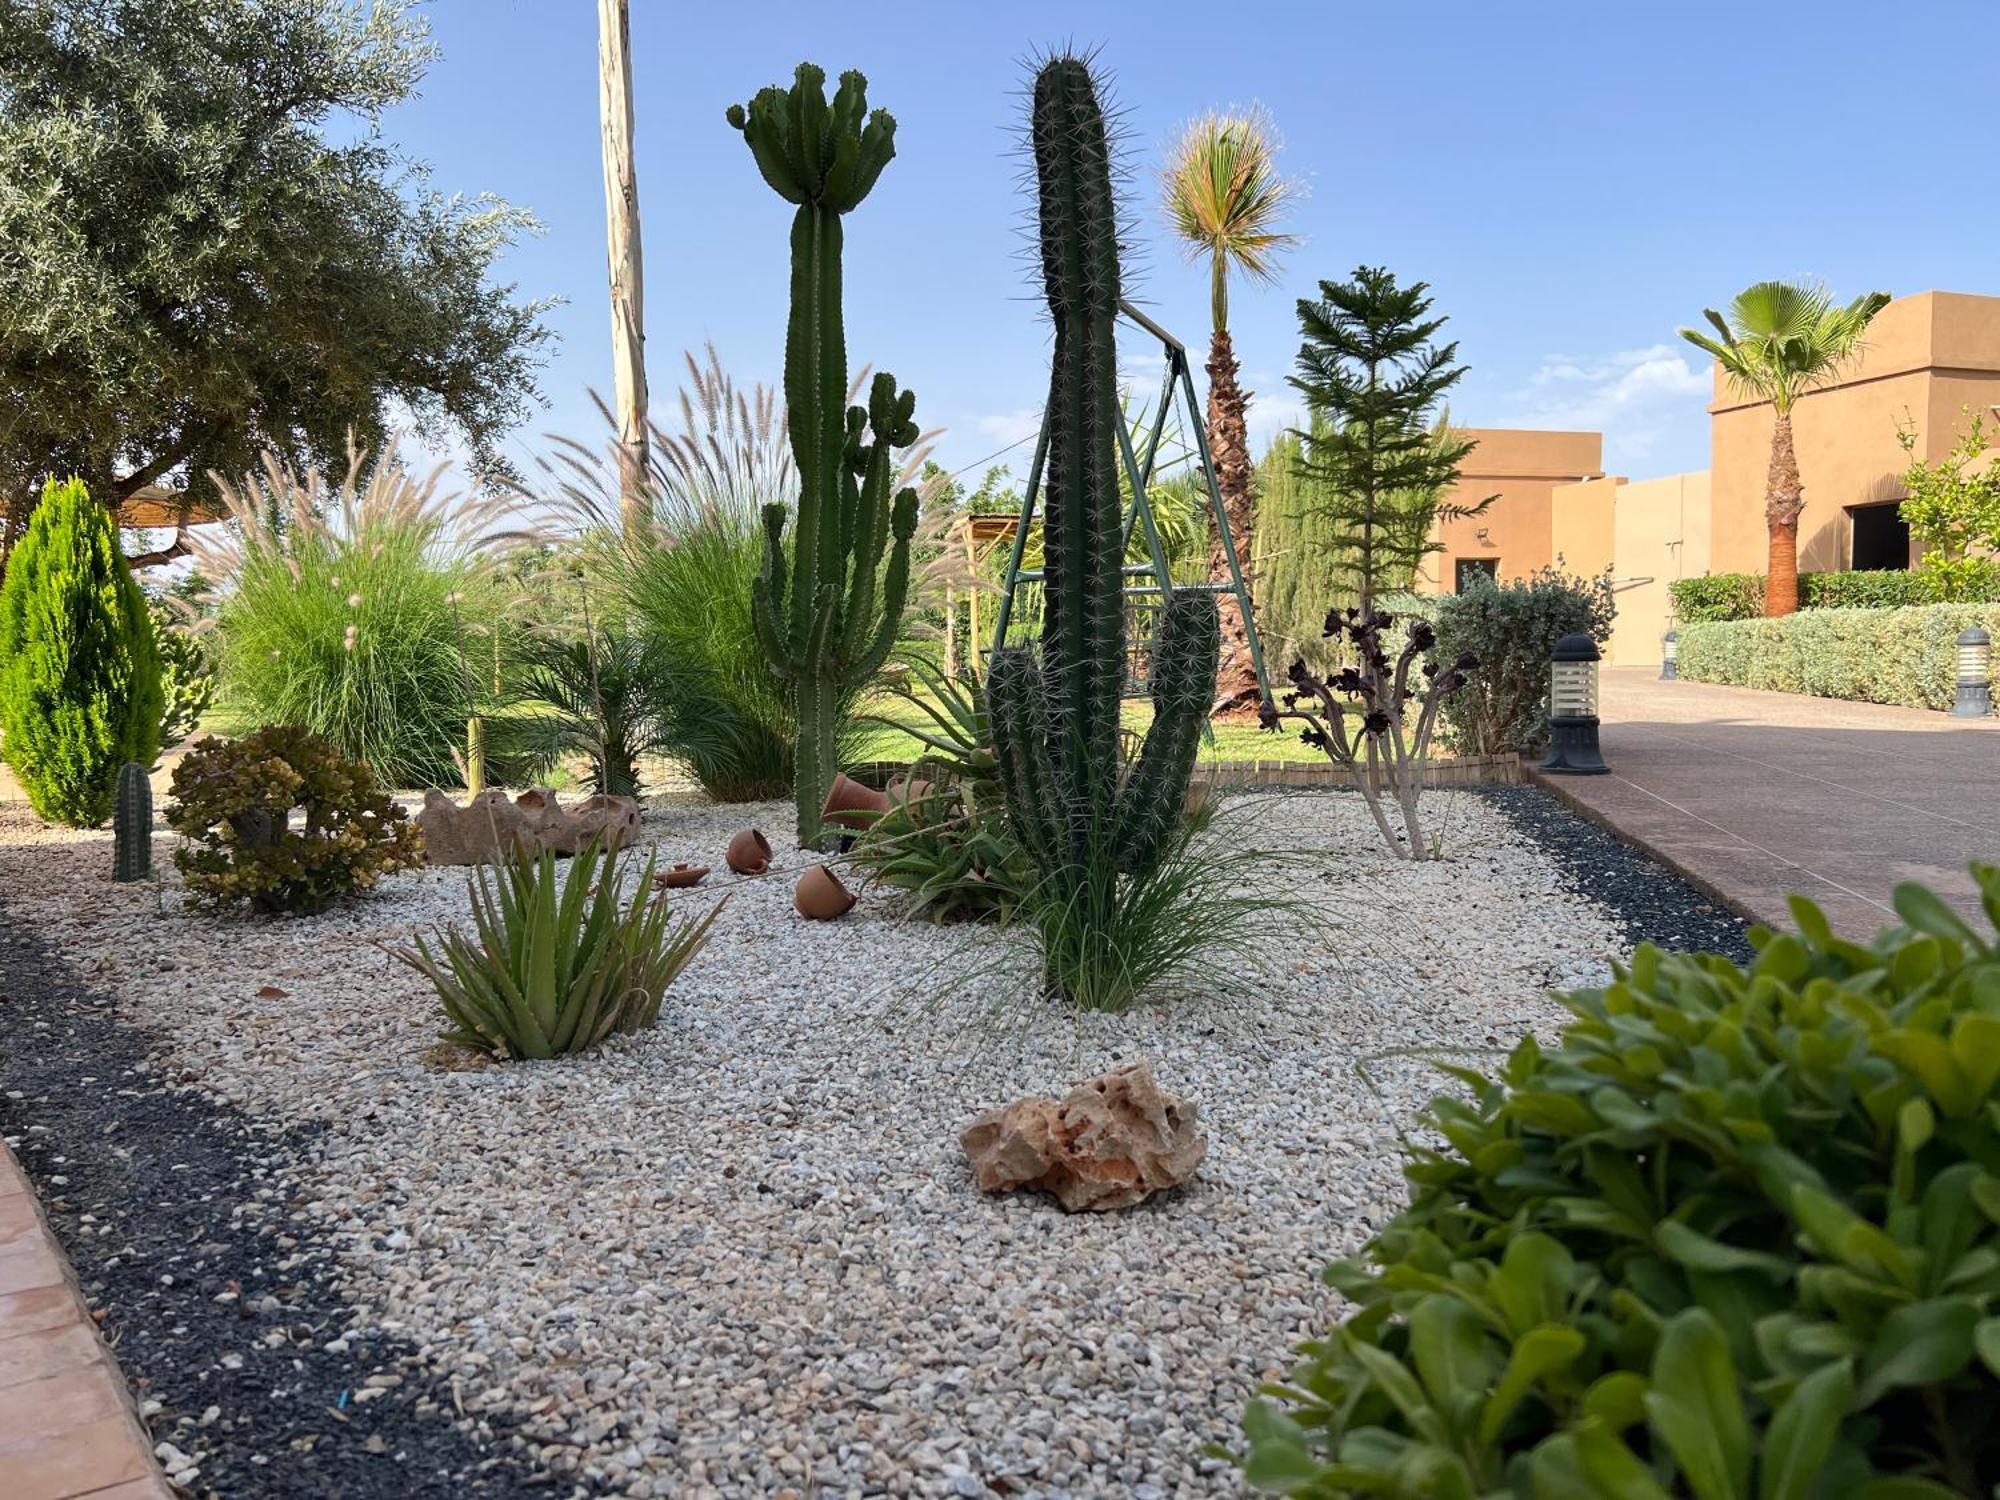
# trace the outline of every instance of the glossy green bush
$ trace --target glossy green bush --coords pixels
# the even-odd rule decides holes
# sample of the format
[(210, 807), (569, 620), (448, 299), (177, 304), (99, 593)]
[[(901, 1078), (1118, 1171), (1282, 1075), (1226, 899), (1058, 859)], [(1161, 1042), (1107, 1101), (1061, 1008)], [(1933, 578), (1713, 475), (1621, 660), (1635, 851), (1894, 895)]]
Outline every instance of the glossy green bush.
[(1682, 625), (1679, 632), (1679, 673), (1683, 678), (1759, 689), (1946, 710), (1955, 702), (1956, 636), (1974, 624), (2000, 634), (2000, 605), (1931, 605), (1894, 609), (1810, 609), (1785, 617)]
[[(1828, 570), (1800, 574), (1800, 609), (1845, 608), (1891, 608), (1940, 602), (1936, 579), (1922, 570)], [(1760, 574), (1711, 574), (1670, 583), (1676, 618), (1681, 624), (1761, 618), (1764, 602), (1764, 580)], [(1958, 595), (1952, 602), (2000, 603), (2000, 561), (1974, 558), (1956, 563), (1952, 576)]]
[(1764, 601), (1764, 580), (1761, 574), (1724, 573), (1679, 579), (1668, 584), (1675, 619), (1682, 627), (1690, 623), (1747, 619), (1761, 615)]
[(174, 747), (192, 736), (216, 696), (216, 675), (202, 644), (171, 605), (155, 597), (147, 605), (160, 658), (164, 705), (159, 740), (163, 747)]
[[(2000, 950), (1927, 891), (1907, 884), (1895, 896), (1903, 923), (1867, 947), (1835, 938), (1818, 909), (1795, 897), (1798, 935), (1753, 934), (1760, 956), (1747, 972), (1716, 956), (1667, 955), (1645, 945), (1609, 987), (1568, 997), (1574, 1019), (1556, 1051), (1523, 1041), (1496, 1078), (1454, 1069), (1473, 1096), (1436, 1100), (1406, 1166), (1412, 1202), (1356, 1260), (1326, 1273), (1357, 1309), (1246, 1415), (1246, 1476), (1258, 1488), (1304, 1496), (1486, 1497), (1490, 1500), (1911, 1500), (1989, 1495), (2000, 1476), (2000, 1025)], [(1988, 924), (2000, 926), (2000, 866), (1975, 866)]]

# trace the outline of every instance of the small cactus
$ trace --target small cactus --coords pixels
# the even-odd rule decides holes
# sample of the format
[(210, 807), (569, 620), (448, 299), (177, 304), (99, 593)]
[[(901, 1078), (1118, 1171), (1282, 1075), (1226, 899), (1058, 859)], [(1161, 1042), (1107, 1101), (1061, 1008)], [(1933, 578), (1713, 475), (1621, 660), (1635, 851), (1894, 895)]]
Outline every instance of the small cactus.
[(146, 766), (128, 761), (119, 771), (116, 782), (113, 815), (115, 838), (114, 881), (131, 882), (149, 878), (152, 872), (152, 833), (153, 811), (152, 791)]

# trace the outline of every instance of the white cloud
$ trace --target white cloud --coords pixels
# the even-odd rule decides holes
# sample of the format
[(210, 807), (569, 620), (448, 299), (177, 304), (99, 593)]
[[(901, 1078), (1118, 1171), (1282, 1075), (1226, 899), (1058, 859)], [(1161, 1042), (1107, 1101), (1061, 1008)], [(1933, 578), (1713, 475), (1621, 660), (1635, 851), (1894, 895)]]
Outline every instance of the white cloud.
[(1041, 415), (1040, 408), (1024, 408), (1004, 412), (981, 415), (974, 418), (971, 428), (983, 438), (998, 444), (1009, 444), (1032, 438), (1039, 429)]
[(1603, 431), (1606, 439), (1607, 467), (1627, 471), (1662, 456), (1691, 468), (1705, 462), (1706, 404), (1712, 381), (1705, 365), (1697, 367), (1675, 345), (1658, 345), (1594, 356), (1548, 355), (1494, 425), (1503, 425)]

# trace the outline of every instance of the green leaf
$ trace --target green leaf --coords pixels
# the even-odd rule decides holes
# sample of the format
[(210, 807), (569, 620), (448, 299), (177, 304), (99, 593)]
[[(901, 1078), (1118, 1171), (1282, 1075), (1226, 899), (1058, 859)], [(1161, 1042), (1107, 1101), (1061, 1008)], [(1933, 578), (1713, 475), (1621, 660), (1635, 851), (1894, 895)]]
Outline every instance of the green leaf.
[(1904, 1102), (1898, 1113), (1898, 1134), (1900, 1149), (1913, 1154), (1921, 1150), (1929, 1141), (1934, 1133), (1935, 1117), (1928, 1103), (1923, 1098), (1913, 1097)]
[(1654, 1429), (1672, 1452), (1697, 1500), (1748, 1500), (1752, 1444), (1737, 1376), (1721, 1326), (1707, 1312), (1694, 1308), (1669, 1320), (1653, 1361), (1651, 1389), (1643, 1399)]
[(1661, 1251), (1679, 1264), (1694, 1270), (1718, 1273), (1745, 1270), (1758, 1272), (1778, 1282), (1789, 1279), (1794, 1265), (1779, 1255), (1729, 1246), (1702, 1234), (1677, 1220), (1665, 1220), (1655, 1227), (1655, 1241)]
[(1950, 1297), (1909, 1304), (1895, 1309), (1883, 1321), (1864, 1362), (1864, 1378), (1856, 1396), (1856, 1408), (1866, 1408), (1892, 1389), (1941, 1381), (1958, 1373), (1973, 1356), (1975, 1328), (1980, 1320), (1980, 1308), (1969, 1299)]
[(1853, 1394), (1852, 1364), (1844, 1360), (1825, 1366), (1799, 1383), (1773, 1416), (1764, 1440), (1758, 1500), (1806, 1500), (1838, 1435), (1840, 1422), (1847, 1414)]
[(1572, 1435), (1577, 1461), (1603, 1500), (1674, 1500), (1620, 1438), (1596, 1419), (1586, 1419), (1575, 1428)]
[(1908, 1028), (1898, 1028), (1878, 1034), (1874, 1039), (1876, 1049), (1908, 1070), (1943, 1113), (1951, 1119), (1963, 1119), (1970, 1115), (1980, 1100), (1970, 1081), (1959, 1067), (1948, 1043), (1936, 1034)]
[(1421, 1300), (1408, 1316), (1411, 1358), (1433, 1405), (1445, 1409), (1459, 1392), (1486, 1390), (1500, 1367), (1500, 1359), (1490, 1347), (1484, 1325), (1470, 1307), (1453, 1295), (1432, 1295)]
[(1537, 1382), (1568, 1367), (1583, 1353), (1587, 1342), (1578, 1330), (1547, 1323), (1523, 1334), (1513, 1348), (1507, 1366), (1482, 1412), (1478, 1438), (1485, 1443), (1496, 1442), (1510, 1416)]
[(1993, 1375), (2000, 1376), (2000, 1317), (1990, 1317), (1982, 1320), (1975, 1329), (1974, 1340), (1979, 1357)]
[(1977, 951), (1983, 947), (1976, 935), (1957, 913), (1929, 889), (1913, 881), (1896, 885), (1892, 895), (1892, 903), (1898, 915), (1915, 931), (1947, 939)]
[(1905, 1476), (1872, 1479), (1855, 1491), (1853, 1500), (1965, 1500), (1960, 1491), (1926, 1479)]

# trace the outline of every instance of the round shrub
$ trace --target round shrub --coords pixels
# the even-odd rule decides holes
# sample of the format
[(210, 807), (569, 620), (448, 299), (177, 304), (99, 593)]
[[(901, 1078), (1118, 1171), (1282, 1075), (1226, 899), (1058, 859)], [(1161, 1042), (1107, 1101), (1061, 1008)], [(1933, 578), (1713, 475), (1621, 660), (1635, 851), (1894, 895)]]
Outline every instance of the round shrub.
[(150, 764), (159, 750), (163, 705), (160, 662), (145, 599), (122, 555), (112, 515), (75, 479), (47, 482), (25, 535), (7, 560), (0, 592), (0, 728), (4, 728), (4, 752), (38, 817), (79, 827), (96, 827), (109, 816), (117, 772), (127, 762)]
[(262, 912), (319, 912), (338, 899), (372, 887), (380, 877), (420, 863), (418, 832), (399, 805), (379, 790), (368, 765), (347, 759), (326, 738), (296, 726), (273, 726), (236, 740), (205, 739), (175, 766), (166, 822), (187, 841), (174, 855), (194, 904), (222, 908), (245, 902)]
[[(1758, 932), (1754, 966), (1641, 948), (1609, 987), (1568, 997), (1575, 1019), (1553, 1052), (1523, 1041), (1495, 1079), (1455, 1069), (1474, 1097), (1435, 1101), (1406, 1166), (1412, 1202), (1355, 1261), (1326, 1274), (1356, 1307), (1248, 1417), (1247, 1478), (1263, 1489), (1322, 1497), (1393, 1495), (1740, 1500), (1986, 1496), (2000, 1475), (2000, 1143), (2000, 949), (1926, 890), (1907, 884), (1895, 896), (1903, 924), (1866, 947), (1836, 938), (1815, 906), (1794, 897), (1798, 935)], [(1988, 920), (2000, 927), (2000, 866), (1973, 866)]]
[(163, 748), (177, 745), (194, 734), (202, 716), (212, 704), (217, 690), (213, 668), (199, 639), (186, 627), (170, 605), (159, 599), (149, 601), (149, 612), (160, 657), (164, 706), (159, 739)]
[(1428, 660), (1442, 669), (1469, 653), (1480, 664), (1467, 674), (1465, 687), (1443, 699), (1441, 714), (1446, 737), (1461, 754), (1492, 755), (1539, 752), (1547, 743), (1550, 657), (1557, 642), (1570, 633), (1584, 633), (1601, 643), (1607, 639), (1616, 608), (1608, 574), (1590, 579), (1566, 575), (1551, 567), (1503, 585), (1481, 578), (1464, 592), (1439, 598), (1433, 618), (1437, 643)]

